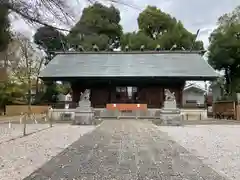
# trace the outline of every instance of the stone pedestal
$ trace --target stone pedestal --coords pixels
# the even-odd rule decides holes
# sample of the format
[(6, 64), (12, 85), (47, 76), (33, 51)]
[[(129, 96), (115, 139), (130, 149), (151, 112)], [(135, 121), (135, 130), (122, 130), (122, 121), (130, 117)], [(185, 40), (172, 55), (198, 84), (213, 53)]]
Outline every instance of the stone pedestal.
[(164, 102), (164, 106), (160, 111), (160, 119), (162, 120), (162, 124), (165, 125), (179, 126), (182, 125), (182, 120), (180, 108), (179, 110), (176, 105), (176, 101), (166, 101)]
[(75, 113), (75, 118), (73, 122), (73, 124), (78, 125), (90, 125), (94, 124), (93, 119), (94, 121), (94, 112), (91, 106), (91, 102), (88, 100), (83, 100), (79, 102), (79, 107), (76, 108)]

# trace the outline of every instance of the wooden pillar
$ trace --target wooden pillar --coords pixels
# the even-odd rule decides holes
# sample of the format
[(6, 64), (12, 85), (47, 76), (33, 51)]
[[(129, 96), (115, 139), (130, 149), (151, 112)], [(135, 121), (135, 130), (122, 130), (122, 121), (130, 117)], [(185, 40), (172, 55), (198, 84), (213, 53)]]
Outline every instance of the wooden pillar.
[(72, 102), (78, 103), (80, 99), (81, 92), (84, 92), (86, 88), (85, 87), (81, 87), (80, 84), (81, 83), (71, 83), (72, 95)]
[(164, 87), (161, 86), (160, 93), (160, 99), (161, 97), (160, 102), (160, 108), (163, 108), (165, 99), (164, 91)]
[(146, 89), (143, 87), (138, 87), (138, 92), (139, 90), (138, 94), (138, 98), (140, 99), (138, 99), (139, 103), (143, 104), (147, 104), (146, 95)]
[(111, 95), (111, 88), (108, 88), (108, 103), (111, 103), (112, 102)]
[(179, 100), (180, 100), (179, 104), (179, 108), (182, 108), (183, 106), (183, 90), (185, 86), (185, 81), (181, 84), (180, 88), (179, 97), (180, 95)]
[(96, 93), (94, 86), (92, 89), (91, 87), (91, 92), (90, 97), (91, 105), (92, 107), (96, 107), (97, 100), (96, 96), (98, 96)]
[(111, 95), (112, 93), (112, 89), (113, 89), (111, 85), (111, 81), (109, 81), (108, 90), (108, 103), (111, 103), (112, 101)]
[(109, 95), (108, 91), (108, 87), (99, 87), (101, 86), (97, 87), (91, 88), (91, 94), (90, 98), (91, 98), (92, 107), (97, 108), (105, 108), (107, 103), (108, 103), (108, 99)]
[(117, 100), (116, 99), (117, 94), (116, 89), (116, 87), (114, 86), (111, 87), (110, 95), (111, 97), (110, 96), (111, 100), (111, 103), (116, 103)]

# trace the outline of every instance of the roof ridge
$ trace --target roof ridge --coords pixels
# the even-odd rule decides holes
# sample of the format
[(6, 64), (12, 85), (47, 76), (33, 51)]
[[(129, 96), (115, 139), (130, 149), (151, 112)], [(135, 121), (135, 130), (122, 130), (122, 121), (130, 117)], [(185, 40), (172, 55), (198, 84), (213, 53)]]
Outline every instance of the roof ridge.
[(206, 51), (171, 51), (167, 50), (169, 51), (115, 51), (117, 52), (113, 51), (64, 51), (66, 52), (62, 51), (53, 51), (53, 53), (58, 54), (200, 54), (200, 55), (204, 53)]
[(192, 88), (192, 87), (203, 90), (204, 91), (206, 91), (206, 89), (205, 89), (199, 85), (195, 83), (192, 83), (184, 87), (184, 91), (185, 90)]

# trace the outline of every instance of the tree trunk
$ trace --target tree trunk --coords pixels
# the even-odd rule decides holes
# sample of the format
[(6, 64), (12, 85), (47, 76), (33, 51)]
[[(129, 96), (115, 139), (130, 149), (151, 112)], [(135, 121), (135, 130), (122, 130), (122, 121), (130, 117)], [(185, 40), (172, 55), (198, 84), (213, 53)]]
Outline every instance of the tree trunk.
[(224, 69), (225, 73), (225, 77), (226, 81), (225, 88), (227, 94), (231, 93), (230, 92), (230, 85), (231, 81), (229, 75), (229, 69), (227, 68)]
[(32, 89), (31, 77), (32, 73), (31, 68), (32, 62), (27, 58), (29, 58), (27, 53), (25, 51), (26, 64), (27, 70), (26, 75), (27, 75), (28, 91), (27, 104), (28, 102), (28, 108), (26, 122), (25, 120), (24, 124), (25, 129), (24, 129), (26, 132), (26, 127), (27, 119), (28, 121), (31, 117), (31, 111), (32, 113), (31, 106), (31, 87)]
[(23, 136), (26, 136), (26, 125), (27, 117), (28, 116), (24, 115), (23, 120)]
[(29, 75), (28, 80), (28, 95), (27, 99), (28, 105), (28, 110), (26, 116), (25, 114), (25, 118), (23, 118), (24, 122), (22, 123), (24, 124), (23, 131), (23, 136), (26, 136), (26, 128), (27, 120), (30, 120), (31, 118), (32, 111), (31, 108), (31, 79)]
[(230, 92), (233, 96), (233, 93), (235, 93), (237, 84), (236, 85), (237, 75), (237, 70), (239, 70), (235, 67), (238, 67), (236, 65), (232, 65), (232, 67), (231, 65), (229, 71), (230, 85)]
[(30, 117), (32, 109), (31, 111), (31, 98), (32, 100), (31, 95), (31, 85), (32, 87), (31, 78), (29, 74), (28, 77), (28, 117)]
[(45, 59), (46, 58), (42, 58), (39, 65), (37, 72), (36, 86), (36, 96), (38, 96), (39, 90), (39, 76), (41, 69), (42, 66)]
[(36, 97), (38, 97), (39, 89), (39, 77), (37, 77), (36, 82)]

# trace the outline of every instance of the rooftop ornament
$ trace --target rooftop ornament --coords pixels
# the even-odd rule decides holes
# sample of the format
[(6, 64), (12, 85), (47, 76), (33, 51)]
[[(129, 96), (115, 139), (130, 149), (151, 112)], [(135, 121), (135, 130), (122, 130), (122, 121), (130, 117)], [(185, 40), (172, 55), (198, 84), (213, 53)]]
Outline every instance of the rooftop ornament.
[(155, 49), (155, 51), (160, 51), (161, 50), (161, 46), (158, 44)]
[(78, 48), (77, 49), (81, 52), (85, 51), (82, 45), (78, 45)]
[(93, 46), (93, 51), (97, 52), (98, 50), (99, 52), (99, 49), (97, 45), (95, 43)]
[(106, 51), (110, 51), (113, 52), (114, 50), (113, 44), (110, 44), (110, 46), (109, 44), (106, 50)]
[(144, 51), (145, 45), (141, 45), (140, 50), (140, 51)]
[(177, 48), (177, 45), (175, 43), (170, 50), (171, 51)]
[(240, 32), (239, 32), (235, 34), (235, 36), (239, 41), (240, 39)]
[(76, 50), (72, 47), (71, 48), (70, 47), (68, 51), (72, 52)]
[[(70, 48), (66, 51), (50, 51), (49, 53), (55, 54), (51, 56), (54, 56), (58, 54), (64, 54), (69, 53), (67, 54), (75, 53), (80, 54), (82, 53), (87, 54), (96, 53), (98, 54), (113, 53), (125, 54), (123, 53), (131, 54), (137, 54), (141, 53), (146, 54), (152, 54), (157, 53), (161, 51), (161, 53), (170, 54), (174, 53), (181, 54), (198, 54), (202, 56), (204, 53), (205, 55), (206, 50), (194, 50), (194, 51), (183, 48), (185, 47), (180, 47), (182, 48), (177, 50), (173, 50), (178, 47), (177, 46), (176, 44), (172, 46), (173, 47), (169, 50), (166, 50), (160, 47), (162, 46), (159, 45), (158, 44), (154, 50), (147, 50), (145, 49), (145, 45), (141, 45), (139, 50), (131, 50), (129, 45), (126, 45), (121, 51), (121, 48), (115, 49), (110, 45), (105, 51), (100, 51), (97, 45), (94, 44), (91, 51), (85, 51), (84, 47), (81, 45), (76, 46), (76, 48)], [(49, 57), (49, 59), (52, 59), (54, 57)]]
[(125, 50), (127, 53), (130, 49), (128, 45), (125, 46)]

